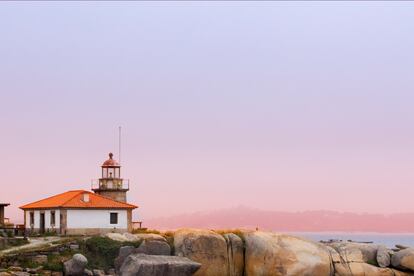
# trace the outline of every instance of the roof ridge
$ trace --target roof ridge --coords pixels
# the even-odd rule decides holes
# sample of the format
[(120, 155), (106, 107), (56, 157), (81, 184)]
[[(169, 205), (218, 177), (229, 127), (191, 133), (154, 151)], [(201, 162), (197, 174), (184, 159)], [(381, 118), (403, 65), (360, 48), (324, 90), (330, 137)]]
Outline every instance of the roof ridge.
[(86, 191), (81, 190), (77, 190), (75, 191), (70, 191), (73, 192), (78, 192), (72, 197), (71, 197), (60, 205), (61, 206), (63, 206), (68, 202), (80, 194), (81, 193)]
[(29, 203), (21, 206), (19, 208), (26, 206), (26, 205), (38, 203), (42, 201), (47, 200), (58, 197), (65, 194), (72, 192), (75, 192), (73, 191), (68, 191), (58, 194), (45, 198)]
[[(110, 208), (133, 209), (138, 208), (138, 206), (125, 202), (119, 201), (115, 199), (89, 191), (83, 190), (77, 190), (73, 191), (69, 191), (40, 200), (21, 206), (19, 207), (22, 209), (51, 208), (106, 208), (106, 207)], [(88, 194), (91, 198), (91, 202), (87, 203), (83, 202), (81, 198), (83, 194)]]

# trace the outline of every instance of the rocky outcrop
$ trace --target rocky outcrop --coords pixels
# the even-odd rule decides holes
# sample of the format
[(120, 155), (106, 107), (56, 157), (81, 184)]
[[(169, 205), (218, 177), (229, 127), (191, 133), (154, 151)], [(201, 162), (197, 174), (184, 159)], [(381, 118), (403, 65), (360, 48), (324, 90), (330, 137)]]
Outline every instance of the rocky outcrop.
[(162, 241), (166, 242), (166, 239), (162, 236), (158, 234), (148, 233), (130, 234), (132, 233), (108, 233), (104, 235), (106, 237), (116, 241), (123, 242), (136, 242), (149, 240), (153, 240)]
[(131, 235), (126, 235), (119, 233), (108, 233), (104, 236), (107, 237), (113, 240), (121, 242), (125, 242), (138, 241), (138, 240), (135, 236)]
[(136, 253), (140, 253), (150, 255), (171, 255), (171, 249), (168, 243), (162, 240), (152, 239), (148, 239), (143, 241), (139, 247), (133, 252)]
[(134, 234), (135, 237), (141, 240), (159, 240), (166, 241), (166, 239), (162, 236), (158, 234), (150, 233), (142, 233), (138, 234)]
[[(414, 275), (414, 249), (403, 246), (397, 246), (391, 250), (383, 246), (370, 243), (346, 242), (335, 240), (317, 243), (291, 236), (267, 232), (238, 230), (233, 233), (226, 231), (217, 232), (206, 230), (183, 229), (166, 233), (162, 236), (157, 234), (120, 234), (112, 233), (108, 236), (122, 242), (115, 242), (100, 238), (94, 239), (70, 240), (56, 246), (52, 243), (50, 248), (22, 252), (0, 256), (0, 272), (7, 276), (26, 276), (30, 275), (63, 276), (62, 271), (50, 271), (51, 267), (59, 267), (63, 262), (65, 275), (105, 276), (110, 275), (193, 275), (212, 275), (237, 276), (284, 275), (289, 276), (302, 275), (363, 276), (361, 275), (403, 276)], [(70, 256), (75, 251), (96, 259), (90, 265), (89, 270), (85, 269), (87, 261), (83, 255), (77, 254)], [(102, 263), (104, 267), (96, 267), (96, 263)], [(100, 257), (100, 251), (109, 253)], [(47, 260), (55, 262), (50, 265)], [(114, 256), (119, 249), (118, 257)], [(124, 244), (129, 246), (118, 247)], [(30, 263), (30, 268), (25, 266)]]
[(232, 233), (228, 233), (223, 235), (225, 240), (226, 240), (227, 246), (228, 266), (228, 270), (229, 276), (243, 276), (244, 266), (244, 245), (242, 239), (238, 236)]
[(412, 274), (395, 270), (390, 268), (382, 268), (371, 265), (366, 263), (354, 262), (348, 263), (335, 263), (335, 276), (408, 276)]
[(154, 255), (164, 255), (168, 256), (171, 255), (171, 249), (168, 243), (163, 240), (157, 239), (147, 239), (142, 242), (138, 248), (131, 246), (124, 246), (120, 248), (118, 256), (114, 262), (115, 269), (118, 273), (122, 265), (127, 257), (132, 254), (136, 254), (141, 253), (139, 254)]
[(391, 262), (391, 254), (393, 254), (393, 252), (382, 245), (381, 244), (378, 248), (377, 253), (376, 260), (378, 264), (378, 266), (383, 268), (388, 267), (390, 266)]
[(222, 275), (229, 275), (229, 259), (227, 253), (227, 244), (225, 239), (220, 235), (210, 230), (182, 229), (174, 232), (174, 247), (176, 256), (185, 257), (201, 264), (201, 267), (195, 275), (211, 276)]
[(328, 249), (322, 245), (295, 237), (273, 233), (257, 232), (244, 233), (245, 245), (245, 276), (275, 275), (313, 275), (328, 276), (333, 274), (330, 255)]
[(134, 251), (136, 248), (132, 246), (124, 246), (120, 248), (118, 256), (115, 260), (114, 263), (115, 269), (118, 273), (120, 268), (121, 267), (125, 260), (128, 256), (134, 253)]
[(202, 265), (187, 258), (175, 256), (165, 256), (157, 255), (159, 256), (140, 254), (133, 254), (128, 256), (123, 264), (120, 269), (119, 276), (133, 276), (137, 275), (144, 276), (189, 276), (194, 274)]
[(396, 253), (382, 245), (377, 245), (369, 243), (347, 242), (340, 241), (336, 242), (330, 242), (325, 244), (330, 252), (333, 265), (334, 263), (335, 276), (364, 276), (368, 275), (391, 276), (403, 276), (414, 275), (410, 272), (397, 270), (397, 268), (408, 269), (408, 268), (401, 265), (397, 265), (401, 259), (393, 257), (395, 262), (391, 265), (392, 256), (396, 254), (402, 257), (405, 253)]
[(88, 262), (88, 261), (84, 255), (80, 254), (74, 254), (72, 258), (64, 263), (64, 271), (65, 275), (74, 276), (79, 276), (84, 274), (84, 271)]
[(353, 262), (370, 263), (372, 264), (377, 262), (377, 255), (378, 245), (364, 243), (350, 242), (333, 242), (328, 245), (335, 249), (339, 254), (341, 262), (349, 263)]
[(414, 271), (414, 249), (412, 248), (406, 248), (394, 253), (391, 259), (391, 262), (394, 267)]

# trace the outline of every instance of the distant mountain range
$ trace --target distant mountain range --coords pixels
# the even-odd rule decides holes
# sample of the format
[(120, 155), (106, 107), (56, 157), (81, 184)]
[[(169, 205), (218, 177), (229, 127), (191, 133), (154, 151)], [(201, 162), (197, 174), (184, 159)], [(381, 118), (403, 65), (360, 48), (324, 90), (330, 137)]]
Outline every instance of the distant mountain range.
[(146, 219), (144, 222), (145, 227), (156, 229), (174, 229), (186, 227), (217, 229), (244, 228), (253, 229), (257, 227), (262, 230), (267, 230), (293, 232), (320, 232), (324, 231), (329, 232), (367, 232), (390, 233), (414, 233), (414, 213), (399, 213), (387, 215), (379, 214), (360, 214), (347, 212), (323, 211), (287, 212), (261, 210), (245, 207), (239, 207), (235, 208), (218, 210), (207, 212), (199, 212), (168, 217)]

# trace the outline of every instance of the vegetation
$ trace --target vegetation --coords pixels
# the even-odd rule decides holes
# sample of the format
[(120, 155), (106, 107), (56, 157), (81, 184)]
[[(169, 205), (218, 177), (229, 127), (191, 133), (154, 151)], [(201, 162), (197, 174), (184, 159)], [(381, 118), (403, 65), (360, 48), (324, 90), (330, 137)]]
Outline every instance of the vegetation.
[(142, 228), (140, 229), (134, 229), (132, 232), (132, 234), (157, 234), (161, 235), (161, 232), (157, 230), (153, 229)]
[(174, 243), (174, 232), (170, 231), (166, 231), (168, 232), (164, 232), (163, 235), (165, 238), (171, 249), (171, 253), (173, 256), (175, 252), (173, 251), (175, 250)]
[(367, 263), (374, 266), (379, 266), (377, 262), (378, 261), (372, 260), (368, 260)]
[(49, 229), (43, 233), (41, 233), (33, 232), (28, 235), (31, 237), (45, 237), (58, 236), (58, 232), (57, 234), (56, 230), (49, 230)]
[(29, 243), (29, 241), (27, 239), (23, 238), (12, 238), (14, 239), (9, 239), (8, 244), (11, 246), (21, 246)]
[(48, 262), (44, 265), (44, 269), (46, 270), (57, 271), (63, 271), (63, 262), (67, 260), (71, 257), (74, 252), (73, 252), (70, 250), (66, 250), (57, 255), (52, 254), (48, 255)]
[[(31, 261), (31, 259), (26, 256), (32, 252), (50, 252), (48, 253), (42, 253), (47, 255), (48, 260), (46, 264), (43, 265), (45, 270), (58, 271), (63, 271), (63, 263), (71, 258), (74, 254), (79, 253), (83, 254), (88, 260), (88, 268), (93, 269), (104, 269), (106, 270), (113, 267), (115, 258), (118, 256), (120, 247), (125, 246), (131, 246), (138, 247), (142, 241), (131, 242), (131, 241), (122, 242), (113, 240), (107, 237), (94, 236), (89, 238), (81, 237), (74, 237), (66, 238), (33, 248), (22, 248), (12, 253), (18, 254), (19, 262), (23, 267), (34, 268), (38, 267), (39, 265)], [(79, 249), (71, 249), (68, 244), (79, 244)], [(20, 241), (19, 243), (28, 243), (27, 239), (12, 239)], [(58, 247), (60, 249), (56, 255)], [(22, 244), (17, 244), (13, 246), (21, 245)]]
[(130, 245), (136, 247), (140, 245), (141, 241), (137, 242), (122, 242), (113, 240), (107, 237), (95, 236), (81, 242), (80, 243), (80, 253), (84, 254), (88, 261), (88, 267), (92, 269), (95, 268), (105, 269), (106, 270), (112, 267), (115, 259), (118, 255), (120, 247)]

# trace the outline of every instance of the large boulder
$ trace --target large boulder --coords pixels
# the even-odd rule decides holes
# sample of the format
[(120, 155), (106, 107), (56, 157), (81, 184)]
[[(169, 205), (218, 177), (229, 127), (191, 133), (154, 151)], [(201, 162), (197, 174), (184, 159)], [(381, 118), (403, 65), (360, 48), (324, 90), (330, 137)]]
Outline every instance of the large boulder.
[(359, 263), (356, 262), (352, 263), (335, 263), (335, 276), (413, 276), (413, 274), (389, 268), (385, 268), (379, 267), (365, 263)]
[(209, 230), (187, 229), (180, 229), (174, 233), (174, 249), (175, 255), (182, 257), (186, 257), (201, 264), (201, 268), (197, 271), (195, 275), (211, 276), (224, 275), (229, 275), (229, 265), (227, 251), (227, 244), (225, 239), (221, 235)]
[(83, 275), (85, 269), (88, 262), (87, 258), (81, 254), (75, 254), (71, 259), (65, 262), (64, 263), (64, 273), (65, 275), (74, 276)]
[(140, 238), (135, 235), (128, 232), (124, 233), (123, 236), (131, 242), (136, 242), (141, 240), (141, 238)]
[(136, 242), (140, 240), (142, 238), (137, 237), (137, 236), (127, 232), (125, 233), (108, 233), (104, 235), (104, 236), (116, 241), (125, 242)]
[(133, 252), (137, 253), (141, 253), (149, 255), (171, 255), (171, 249), (168, 243), (162, 240), (150, 239), (148, 239), (143, 241), (139, 247)]
[(412, 276), (412, 274), (404, 272), (389, 268), (382, 268), (371, 265), (366, 263), (356, 262), (351, 262), (349, 263), (335, 263), (335, 276)]
[(126, 236), (120, 233), (108, 233), (104, 235), (106, 236), (104, 237), (106, 237), (113, 240), (122, 242), (126, 242), (130, 241), (129, 237)]
[(118, 256), (114, 262), (115, 270), (119, 272), (120, 267), (121, 267), (125, 260), (129, 255), (138, 253), (150, 255), (171, 255), (171, 249), (168, 243), (162, 240), (156, 239), (148, 239), (144, 240), (138, 248), (131, 246), (124, 246), (120, 248)]
[(200, 264), (183, 257), (171, 256), (152, 255), (138, 254), (133, 254), (128, 256), (123, 264), (120, 269), (119, 276), (133, 276), (137, 275), (144, 276), (188, 276), (192, 275), (200, 268)]
[(342, 262), (348, 263), (351, 262), (357, 262), (368, 263), (373, 264), (377, 262), (377, 251), (379, 247), (378, 245), (365, 243), (351, 242), (334, 242), (327, 244), (336, 250), (339, 254)]
[(332, 264), (337, 263), (341, 263), (342, 261), (341, 257), (337, 251), (333, 248), (332, 247), (327, 245), (326, 248), (327, 248), (330, 255), (330, 257)]
[(414, 271), (414, 249), (412, 248), (407, 248), (396, 252), (395, 252), (391, 258), (391, 265), (397, 268), (406, 269)]
[(388, 249), (384, 246), (379, 246), (377, 252), (376, 261), (377, 259), (378, 266), (383, 268), (388, 267), (390, 266), (391, 262), (391, 253), (392, 251)]
[(227, 245), (227, 249), (229, 272), (228, 276), (243, 276), (244, 266), (244, 245), (242, 239), (238, 236), (232, 233), (228, 233), (223, 235), (226, 241)]
[(137, 239), (144, 240), (149, 240), (147, 239), (154, 240), (159, 240), (166, 241), (165, 237), (162, 236), (158, 234), (150, 233), (140, 233), (138, 234), (133, 234)]
[(328, 276), (333, 274), (333, 270), (331, 266), (331, 258), (328, 249), (320, 244), (291, 236), (273, 233), (254, 231), (256, 232), (246, 232), (243, 234), (245, 242), (245, 276), (276, 275), (309, 275)]
[(127, 257), (132, 254), (134, 253), (134, 251), (136, 248), (132, 246), (124, 246), (119, 249), (118, 257), (115, 259), (114, 263), (115, 269), (119, 274), (119, 270), (122, 265)]

